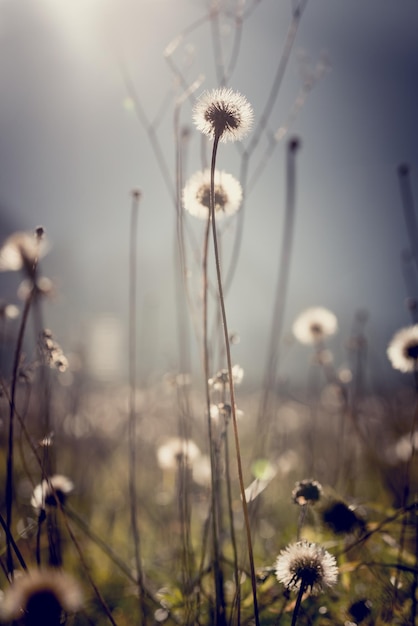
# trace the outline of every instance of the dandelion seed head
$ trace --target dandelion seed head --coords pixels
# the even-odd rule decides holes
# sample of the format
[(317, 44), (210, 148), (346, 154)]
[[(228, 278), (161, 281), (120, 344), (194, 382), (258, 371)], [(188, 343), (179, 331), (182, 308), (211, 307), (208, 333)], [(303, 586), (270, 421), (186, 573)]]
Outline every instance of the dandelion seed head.
[(20, 312), (19, 308), (16, 305), (3, 303), (4, 304), (0, 304), (0, 318), (5, 319), (11, 319), (9, 320), (15, 319), (19, 316)]
[(64, 475), (56, 474), (43, 481), (34, 488), (33, 494), (31, 500), (31, 506), (39, 511), (43, 511), (48, 506), (57, 506), (57, 499), (61, 504), (65, 503), (67, 495), (73, 491), (74, 485), (72, 481)]
[[(45, 569), (41, 568), (16, 576), (12, 585), (4, 592), (4, 596), (0, 606), (0, 621), (8, 621), (17, 620), (25, 615), (25, 624), (33, 624), (59, 623), (62, 610), (72, 614), (82, 607), (83, 602), (81, 590), (78, 584), (71, 576), (57, 569)], [(44, 620), (47, 615), (48, 621)]]
[(176, 437), (172, 437), (157, 449), (157, 460), (161, 469), (177, 469), (180, 461), (190, 466), (201, 454), (200, 450), (193, 440)]
[(319, 545), (305, 541), (301, 541), (290, 545), (285, 549), (281, 551), (275, 563), (275, 573), (278, 581), (284, 584), (287, 589), (298, 591), (303, 584), (313, 595), (319, 593), (328, 587), (332, 587), (337, 582), (338, 570), (335, 557)]
[(52, 282), (49, 278), (45, 276), (41, 276), (34, 281), (33, 278), (25, 279), (21, 282), (18, 288), (17, 293), (18, 298), (22, 301), (26, 301), (34, 289), (37, 295), (44, 296), (49, 296), (53, 295), (54, 290), (54, 286)]
[(193, 120), (198, 130), (211, 138), (218, 137), (221, 142), (235, 141), (243, 139), (248, 133), (252, 126), (254, 116), (252, 107), (244, 96), (232, 89), (225, 87), (206, 92), (198, 99), (193, 111)]
[(292, 331), (297, 340), (304, 344), (317, 344), (322, 341), (325, 337), (334, 335), (338, 328), (338, 324), (336, 316), (332, 312), (325, 308), (321, 307), (312, 307), (304, 311), (297, 317), (292, 326)]
[(387, 348), (387, 355), (391, 363), (393, 368), (398, 370), (404, 373), (416, 371), (418, 368), (418, 324), (401, 329), (394, 335)]
[(45, 255), (49, 247), (42, 227), (37, 227), (36, 232), (15, 232), (6, 239), (0, 249), (0, 271), (17, 271), (23, 269), (32, 277), (34, 272), (34, 266), (39, 259)]
[(321, 484), (317, 481), (312, 479), (306, 479), (301, 481), (297, 482), (292, 492), (292, 498), (295, 503), (301, 506), (309, 504), (313, 504), (319, 501), (321, 497), (322, 493), (322, 488)]
[[(187, 212), (196, 217), (207, 220), (210, 208), (210, 192), (211, 176), (210, 169), (197, 172), (189, 179), (184, 188), (182, 196), (183, 206)], [(214, 181), (214, 206), (217, 219), (233, 215), (239, 210), (242, 200), (242, 189), (239, 181), (227, 172), (215, 170)]]

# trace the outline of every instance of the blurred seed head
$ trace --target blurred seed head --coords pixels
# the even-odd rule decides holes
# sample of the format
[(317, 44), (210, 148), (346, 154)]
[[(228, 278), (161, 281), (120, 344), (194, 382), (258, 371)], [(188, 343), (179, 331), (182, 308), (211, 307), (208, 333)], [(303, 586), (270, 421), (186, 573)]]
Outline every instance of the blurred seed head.
[(35, 232), (16, 232), (8, 237), (0, 248), (0, 271), (14, 271), (23, 270), (29, 278), (34, 279), (36, 268), (39, 259), (43, 257), (47, 252), (49, 248), (43, 227), (37, 227)]
[[(183, 189), (182, 200), (184, 209), (191, 215), (200, 219), (207, 220), (210, 212), (210, 196), (211, 174), (209, 169), (196, 172), (188, 181)], [(214, 183), (214, 206), (217, 220), (234, 214), (239, 210), (242, 200), (242, 189), (240, 183), (230, 174), (223, 171), (215, 170)]]
[(321, 512), (322, 521), (326, 527), (336, 534), (350, 534), (364, 529), (365, 523), (363, 519), (357, 515), (353, 507), (348, 506), (342, 501), (338, 500), (334, 500), (325, 505)]
[(349, 615), (355, 620), (356, 624), (359, 624), (367, 618), (371, 614), (372, 604), (370, 600), (365, 599), (361, 599), (356, 601), (351, 604), (348, 610)]
[(395, 333), (387, 348), (387, 355), (391, 363), (393, 368), (398, 370), (404, 373), (416, 371), (418, 367), (418, 324), (401, 329)]
[(31, 505), (40, 512), (45, 510), (48, 506), (57, 506), (57, 500), (62, 504), (64, 504), (69, 493), (73, 492), (74, 485), (70, 479), (63, 475), (56, 474), (44, 480), (34, 488), (33, 494), (31, 500)]
[(64, 354), (59, 344), (54, 339), (52, 333), (49, 329), (45, 329), (40, 333), (39, 344), (39, 348), (48, 365), (52, 368), (54, 368), (61, 372), (67, 371), (68, 366), (68, 360)]
[(83, 603), (81, 590), (77, 582), (68, 574), (56, 569), (36, 569), (21, 575), (17, 575), (12, 585), (4, 592), (4, 596), (0, 606), (0, 621), (9, 622), (23, 619), (23, 623), (28, 626), (42, 625), (47, 626), (58, 626), (61, 622), (61, 612), (73, 613), (81, 609)]
[(191, 439), (183, 439), (176, 437), (174, 437), (169, 439), (157, 449), (157, 460), (160, 468), (173, 470), (177, 469), (180, 461), (190, 466), (200, 455), (200, 450), (196, 444)]
[[(216, 390), (223, 391), (229, 382), (229, 375), (227, 369), (223, 369), (219, 371), (214, 377), (209, 379), (208, 383)], [(244, 373), (243, 369), (240, 365), (236, 364), (232, 368), (232, 375), (234, 384), (237, 385), (241, 383), (243, 379)]]
[(324, 307), (313, 307), (305, 310), (295, 320), (292, 327), (292, 331), (297, 340), (304, 344), (317, 344), (324, 340), (326, 337), (334, 335), (337, 331), (338, 327), (337, 317), (333, 313)]
[(297, 482), (292, 492), (292, 498), (294, 502), (300, 506), (303, 506), (309, 504), (313, 504), (319, 501), (321, 497), (322, 493), (322, 485), (318, 481), (311, 479), (306, 479), (301, 481)]

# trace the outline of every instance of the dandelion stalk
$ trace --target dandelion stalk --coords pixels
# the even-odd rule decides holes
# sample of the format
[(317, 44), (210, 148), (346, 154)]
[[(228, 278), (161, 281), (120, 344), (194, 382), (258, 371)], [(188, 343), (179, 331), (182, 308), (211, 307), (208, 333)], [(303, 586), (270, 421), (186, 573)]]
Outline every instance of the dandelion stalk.
[(146, 616), (143, 586), (143, 575), (141, 562), (140, 539), (138, 524), (137, 495), (136, 466), (136, 459), (137, 455), (136, 444), (137, 411), (136, 406), (136, 281), (136, 248), (137, 240), (136, 236), (140, 195), (140, 191), (133, 191), (132, 196), (130, 235), (130, 248), (129, 252), (130, 258), (129, 313), (129, 400), (129, 419), (128, 426), (129, 448), (129, 484), (131, 527), (133, 538), (135, 560), (141, 617), (141, 624), (146, 625)]
[(257, 452), (261, 453), (268, 436), (269, 423), (271, 419), (270, 408), (270, 395), (275, 382), (279, 358), (279, 352), (277, 346), (280, 341), (284, 318), (291, 259), (295, 214), (296, 175), (295, 166), (295, 157), (300, 145), (298, 138), (293, 138), (288, 142), (286, 172), (286, 211), (283, 232), (280, 263), (275, 302), (270, 335), (270, 348), (264, 376), (264, 388), (258, 414), (258, 424), (261, 434)]
[(6, 473), (6, 522), (7, 530), (6, 534), (7, 556), (7, 569), (12, 578), (14, 567), (12, 549), (12, 534), (11, 530), (12, 524), (13, 481), (14, 463), (14, 423), (16, 392), (19, 366), (23, 344), (23, 340), (30, 309), (35, 293), (35, 287), (33, 286), (26, 300), (20, 325), (14, 357), (10, 398), (9, 426), (7, 458)]
[(214, 182), (217, 148), (222, 134), (216, 133), (214, 137), (211, 166), (210, 220), (212, 224), (212, 232), (214, 248), (219, 299), (226, 354), (231, 404), (231, 411), (235, 444), (238, 475), (245, 523), (248, 553), (250, 566), (253, 597), (254, 613), (256, 626), (259, 626), (259, 622), (255, 571), (248, 509), (246, 500), (241, 458), (240, 446), (237, 421), (235, 397), (229, 336), (223, 292), (217, 236), (215, 213), (215, 189)]
[(235, 588), (234, 605), (231, 611), (231, 623), (234, 611), (234, 607), (236, 604), (237, 610), (236, 622), (240, 624), (240, 578), (238, 566), (238, 557), (232, 505), (232, 495), (230, 469), (229, 449), (228, 430), (229, 414), (225, 415), (225, 432), (224, 430), (225, 438), (224, 442), (225, 448), (225, 465), (226, 477), (227, 493), (228, 511), (230, 526), (230, 531), (233, 556), (234, 574), (236, 589)]
[(296, 626), (297, 620), (297, 618), (301, 604), (303, 596), (305, 592), (307, 586), (302, 579), (298, 593), (295, 606), (293, 611), (292, 620), (291, 626)]
[(414, 259), (417, 270), (418, 268), (418, 229), (415, 211), (413, 195), (412, 193), (409, 174), (410, 169), (408, 164), (401, 164), (398, 169), (398, 173), (401, 197), (406, 227), (410, 242), (410, 249)]
[(206, 400), (206, 405), (211, 471), (212, 537), (213, 545), (213, 568), (215, 588), (216, 606), (216, 626), (222, 626), (226, 625), (225, 616), (225, 603), (223, 587), (223, 576), (220, 564), (220, 556), (218, 526), (217, 522), (218, 518), (218, 508), (216, 486), (216, 463), (214, 445), (213, 428), (211, 414), (210, 410), (211, 406), (209, 386), (209, 379), (210, 375), (209, 366), (208, 325), (208, 251), (210, 228), (210, 215), (209, 213), (205, 230), (204, 240), (202, 268), (203, 278), (203, 338), (204, 360), (204, 369)]

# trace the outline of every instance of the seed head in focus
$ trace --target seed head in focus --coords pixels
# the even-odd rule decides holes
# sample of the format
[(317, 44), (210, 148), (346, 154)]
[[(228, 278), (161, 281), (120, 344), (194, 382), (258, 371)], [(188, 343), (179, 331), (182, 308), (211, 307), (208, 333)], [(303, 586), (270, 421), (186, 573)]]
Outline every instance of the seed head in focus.
[(196, 103), (193, 110), (193, 119), (196, 126), (199, 131), (211, 138), (218, 137), (220, 142), (237, 141), (243, 139), (248, 133), (252, 126), (254, 116), (252, 107), (243, 95), (228, 88), (221, 88), (205, 92)]

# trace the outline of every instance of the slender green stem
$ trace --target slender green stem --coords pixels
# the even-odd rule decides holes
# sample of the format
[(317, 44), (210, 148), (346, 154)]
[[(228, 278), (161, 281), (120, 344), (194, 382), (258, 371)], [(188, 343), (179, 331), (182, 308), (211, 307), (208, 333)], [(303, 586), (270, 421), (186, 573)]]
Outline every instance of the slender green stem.
[(229, 340), (229, 335), (226, 314), (223, 292), (216, 226), (215, 213), (215, 187), (214, 182), (217, 151), (220, 137), (217, 133), (214, 138), (211, 167), (210, 219), (211, 217), (217, 280), (222, 323), (224, 334), (225, 349), (227, 360), (227, 364), (231, 405), (231, 411), (233, 426), (235, 443), (238, 474), (241, 496), (245, 525), (252, 586), (255, 624), (259, 626), (257, 595), (255, 570), (249, 517), (247, 504), (246, 500), (241, 458), (239, 437), (236, 412), (235, 393), (233, 380), (231, 354)]

